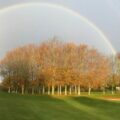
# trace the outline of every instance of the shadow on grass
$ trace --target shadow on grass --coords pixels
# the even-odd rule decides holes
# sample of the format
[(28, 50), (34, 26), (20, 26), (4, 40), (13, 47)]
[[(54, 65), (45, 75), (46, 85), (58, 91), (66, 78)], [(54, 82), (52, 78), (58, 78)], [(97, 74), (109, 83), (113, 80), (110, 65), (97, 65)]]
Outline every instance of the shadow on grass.
[(89, 108), (91, 108), (91, 110), (89, 110), (89, 113), (92, 112), (96, 113), (96, 115), (100, 115), (104, 117), (105, 119), (105, 117), (107, 118), (104, 120), (107, 120), (108, 117), (109, 119), (110, 120), (119, 120), (120, 118), (120, 103), (108, 101), (106, 100), (97, 99), (86, 97), (71, 97), (72, 100), (75, 101), (80, 104)]

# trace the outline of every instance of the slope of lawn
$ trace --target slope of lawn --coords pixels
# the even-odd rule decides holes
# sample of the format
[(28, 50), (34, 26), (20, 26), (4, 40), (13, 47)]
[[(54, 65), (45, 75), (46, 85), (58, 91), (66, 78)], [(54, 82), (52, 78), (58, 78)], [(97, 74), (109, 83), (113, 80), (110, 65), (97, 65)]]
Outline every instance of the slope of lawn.
[(120, 102), (112, 102), (104, 100), (96, 99), (89, 97), (62, 97), (42, 96), (37, 96), (23, 95), (25, 96), (14, 94), (0, 93), (0, 120), (120, 120)]

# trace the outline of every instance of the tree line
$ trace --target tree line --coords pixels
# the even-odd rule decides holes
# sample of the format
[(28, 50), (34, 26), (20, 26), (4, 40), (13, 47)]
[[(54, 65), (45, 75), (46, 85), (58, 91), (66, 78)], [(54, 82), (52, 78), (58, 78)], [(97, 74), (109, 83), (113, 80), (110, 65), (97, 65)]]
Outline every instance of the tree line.
[(17, 93), (22, 93), (22, 94), (26, 93), (35, 94), (52, 94), (52, 95), (56, 94), (60, 95), (64, 94), (65, 95), (70, 94), (68, 95), (75, 94), (80, 95), (82, 90), (83, 91), (88, 91), (89, 96), (91, 92), (91, 90), (101, 90), (105, 91), (106, 86), (109, 86), (116, 85), (114, 81), (113, 76), (116, 76), (115, 74), (113, 75), (111, 61), (110, 57), (107, 56), (100, 52), (96, 49), (87, 45), (83, 44), (78, 44), (72, 43), (62, 42), (58, 40), (52, 40), (44, 42), (38, 45), (32, 44), (31, 44), (16, 48), (8, 52), (5, 56), (0, 62), (0, 74), (3, 78), (2, 83), (2, 87), (3, 89), (8, 91), (9, 93), (13, 91)]

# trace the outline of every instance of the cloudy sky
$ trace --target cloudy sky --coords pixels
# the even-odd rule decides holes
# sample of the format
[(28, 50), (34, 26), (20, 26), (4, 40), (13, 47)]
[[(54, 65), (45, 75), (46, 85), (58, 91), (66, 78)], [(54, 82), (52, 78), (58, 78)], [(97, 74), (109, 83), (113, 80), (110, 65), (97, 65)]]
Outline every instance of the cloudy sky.
[[(9, 50), (20, 45), (22, 45), (28, 43), (37, 43), (43, 40), (51, 38), (55, 36), (56, 36), (60, 39), (64, 40), (73, 41), (81, 43), (86, 43), (96, 47), (102, 51), (103, 52), (109, 53), (111, 52), (110, 48), (99, 33), (85, 21), (79, 17), (79, 15), (82, 16), (97, 27), (106, 36), (107, 40), (109, 40), (115, 49), (119, 52), (120, 50), (120, 11), (120, 0), (0, 0), (0, 53), (0, 57), (1, 57)], [(16, 5), (17, 6), (24, 3), (26, 3), (30, 4), (20, 7), (18, 7), (6, 10), (4, 9), (14, 5)], [(48, 5), (49, 4), (58, 4), (54, 8), (52, 5)], [(42, 5), (40, 4), (43, 3), (47, 3), (47, 5)], [(72, 12), (68, 11), (70, 10), (74, 11)], [(33, 5), (29, 3), (31, 3), (32, 1)], [(76, 14), (79, 14), (78, 17)], [(61, 7), (58, 6), (63, 6)]]

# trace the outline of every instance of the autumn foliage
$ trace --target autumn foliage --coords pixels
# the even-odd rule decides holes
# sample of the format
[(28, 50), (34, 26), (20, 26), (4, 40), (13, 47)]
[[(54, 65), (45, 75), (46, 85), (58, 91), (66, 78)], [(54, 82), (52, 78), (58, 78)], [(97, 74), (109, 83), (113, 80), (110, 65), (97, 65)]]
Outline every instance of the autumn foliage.
[(9, 92), (13, 91), (17, 93), (18, 92), (24, 94), (25, 92), (35, 94), (33, 93), (39, 94), (37, 93), (44, 94), (52, 94), (52, 95), (56, 94), (60, 95), (63, 94), (67, 95), (68, 94), (76, 94), (80, 95), (81, 94), (81, 90), (84, 91), (88, 91), (90, 95), (91, 89), (95, 90), (97, 89), (101, 90), (104, 86), (111, 72), (111, 68), (109, 58), (104, 55), (97, 50), (86, 45), (77, 45), (73, 43), (66, 43), (56, 40), (52, 40), (50, 41), (44, 42), (38, 45), (31, 44), (11, 50), (6, 55), (1, 61), (0, 66), (0, 72), (3, 79), (2, 86)]

